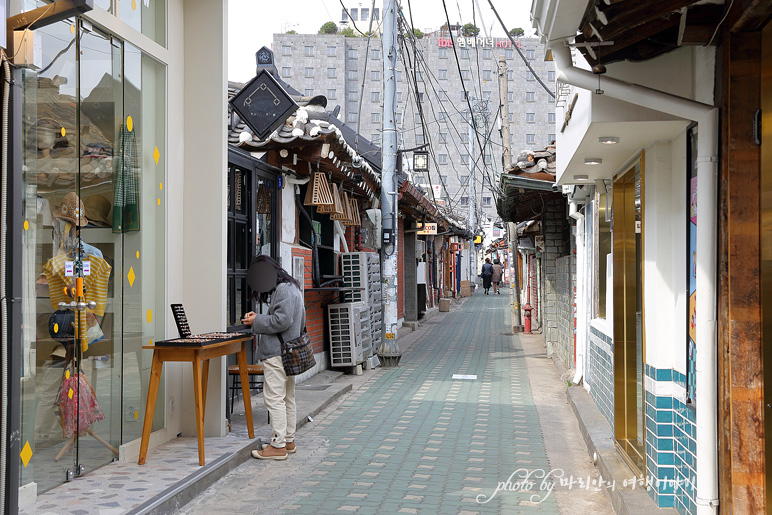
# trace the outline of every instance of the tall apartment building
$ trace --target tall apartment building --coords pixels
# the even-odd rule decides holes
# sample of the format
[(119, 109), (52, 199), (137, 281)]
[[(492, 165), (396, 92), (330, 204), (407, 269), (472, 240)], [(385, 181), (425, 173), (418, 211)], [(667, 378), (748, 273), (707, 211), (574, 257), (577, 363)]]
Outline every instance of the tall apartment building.
[[(515, 157), (522, 149), (541, 148), (555, 139), (554, 100), (539, 83), (508, 39), (490, 38), (464, 38), (445, 32), (406, 41), (411, 48), (409, 59), (402, 55), (397, 77), (397, 124), (400, 148), (410, 148), (426, 143), (431, 144), (430, 175), (414, 173), (413, 182), (423, 187), (431, 199), (430, 184), (435, 199), (462, 217), (466, 216), (470, 202), (474, 202), (478, 216), (483, 213), (491, 222), (497, 219), (494, 189), (502, 168), (502, 142), (500, 133), (498, 63), (499, 55), (506, 58), (511, 149)], [(381, 39), (333, 35), (274, 34), (273, 45), (277, 69), (281, 77), (307, 96), (326, 95), (329, 111), (340, 105), (339, 118), (379, 145), (381, 141), (383, 98), (383, 67)], [(543, 61), (543, 49), (537, 38), (520, 38), (516, 41), (535, 74), (554, 91), (555, 73), (553, 63)], [(469, 106), (465, 95), (469, 96), (480, 136), (474, 135), (471, 155), (469, 142), (470, 128)], [(475, 198), (471, 200), (469, 175), (475, 178)], [(424, 125), (419, 115), (418, 103), (422, 106)], [(413, 56), (413, 40), (418, 59)], [(417, 92), (413, 79), (416, 70)], [(453, 42), (458, 56), (458, 64), (454, 53)]]

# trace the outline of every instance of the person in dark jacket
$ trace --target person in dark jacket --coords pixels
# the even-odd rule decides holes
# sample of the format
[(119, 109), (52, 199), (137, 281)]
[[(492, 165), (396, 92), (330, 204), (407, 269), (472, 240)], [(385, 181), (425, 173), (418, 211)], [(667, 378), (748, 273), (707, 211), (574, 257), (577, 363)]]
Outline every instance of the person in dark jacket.
[(293, 277), (283, 269), (270, 257), (262, 255), (257, 257), (250, 269), (260, 262), (264, 265), (256, 267), (260, 273), (255, 282), (262, 285), (257, 292), (253, 286), (252, 298), (263, 303), (271, 302), (267, 314), (247, 313), (242, 320), (245, 325), (252, 326), (254, 333), (260, 334), (257, 357), (264, 363), (264, 400), (269, 413), (272, 432), (270, 444), (265, 444), (262, 450), (252, 450), (252, 456), (258, 459), (285, 460), (288, 455), (296, 452), (294, 439), (296, 427), (295, 376), (286, 376), (281, 358), (281, 345), (278, 334), (287, 342), (299, 337), (305, 325), (305, 313), (304, 300), (300, 287)]
[(493, 266), (491, 263), (490, 258), (486, 258), (481, 270), (481, 274), (483, 281), (483, 286), (485, 295), (488, 295), (492, 280), (493, 272)]

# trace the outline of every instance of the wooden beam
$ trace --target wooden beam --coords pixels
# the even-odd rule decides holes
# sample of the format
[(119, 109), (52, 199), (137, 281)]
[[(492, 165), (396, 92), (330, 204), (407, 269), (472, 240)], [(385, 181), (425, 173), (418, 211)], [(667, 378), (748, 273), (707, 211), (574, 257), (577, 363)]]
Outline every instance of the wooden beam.
[(662, 21), (670, 15), (678, 19), (680, 18), (679, 10), (684, 7), (688, 7), (699, 0), (658, 0), (646, 2), (632, 1), (624, 2), (602, 9), (609, 23), (604, 26), (597, 20), (594, 11), (590, 12), (582, 28), (592, 22), (604, 41), (610, 41), (630, 30), (650, 22)]
[(768, 0), (739, 0), (734, 2), (726, 21), (728, 27), (731, 32), (739, 32), (758, 31), (766, 24), (772, 15), (772, 3)]
[(724, 320), (728, 329), (719, 332), (723, 377), (720, 383), (730, 391), (719, 391), (722, 418), (732, 426), (728, 435), (725, 427), (720, 433), (719, 454), (723, 476), (731, 482), (722, 488), (721, 505), (737, 513), (766, 513), (766, 465), (764, 443), (764, 377), (761, 338), (760, 227), (760, 148), (753, 143), (751, 120), (760, 103), (761, 37), (758, 33), (725, 34), (724, 78), (723, 123), (725, 150), (722, 157), (722, 182), (726, 213), (721, 217), (725, 222), (720, 229), (719, 241), (726, 246), (720, 250), (720, 296), (726, 302), (719, 306), (719, 320)]

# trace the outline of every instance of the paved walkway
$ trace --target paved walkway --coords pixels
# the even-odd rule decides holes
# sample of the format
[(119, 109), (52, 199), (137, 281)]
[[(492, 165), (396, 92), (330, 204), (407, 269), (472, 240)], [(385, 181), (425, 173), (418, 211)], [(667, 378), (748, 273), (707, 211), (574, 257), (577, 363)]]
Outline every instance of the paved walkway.
[[(541, 479), (550, 466), (529, 377), (527, 361), (519, 338), (510, 333), (509, 295), (487, 296), (478, 293), (448, 314), (429, 321), (421, 338), (404, 353), (399, 367), (368, 372), (359, 388), (323, 413), (297, 435), (298, 452), (284, 462), (248, 461), (183, 508), (182, 513), (201, 514), (216, 512), (251, 513), (441, 513), (545, 513), (574, 512), (581, 505), (593, 513), (610, 513), (606, 493), (555, 487), (555, 491), (541, 490), (554, 483)], [(594, 473), (580, 438), (573, 434), (574, 455), (578, 455), (575, 476)], [(571, 417), (564, 396), (558, 408)], [(532, 484), (524, 485), (523, 476), (529, 474)], [(564, 435), (552, 434), (562, 442), (569, 442)], [(585, 494), (593, 497), (584, 502)]]

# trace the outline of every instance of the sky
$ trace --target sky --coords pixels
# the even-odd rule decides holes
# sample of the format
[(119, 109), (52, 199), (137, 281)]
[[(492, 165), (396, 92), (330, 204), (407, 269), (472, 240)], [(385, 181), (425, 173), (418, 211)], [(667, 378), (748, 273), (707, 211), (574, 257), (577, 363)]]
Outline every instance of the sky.
[[(300, 34), (316, 34), (325, 22), (341, 20), (342, 12), (341, 0), (285, 0), (281, 1), (253, 0), (229, 0), (228, 80), (246, 82), (255, 76), (255, 52), (263, 46), (271, 47), (274, 34), (294, 30)], [(531, 0), (491, 0), (508, 29), (519, 27), (529, 36), (534, 34), (530, 20)], [(437, 29), (446, 22), (442, 0), (411, 0), (412, 18), (416, 28), (424, 31)], [(504, 32), (490, 8), (489, 0), (476, 0), (482, 12), (476, 10), (476, 25), (481, 28), (480, 36), (484, 35), (483, 26), (487, 27), (491, 37), (504, 37)], [(472, 10), (475, 0), (445, 0), (451, 24), (473, 22)], [(342, 0), (347, 7), (372, 7), (372, 0)], [(406, 16), (408, 12), (408, 0), (399, 0)], [(383, 10), (383, 0), (375, 0), (375, 7)]]

